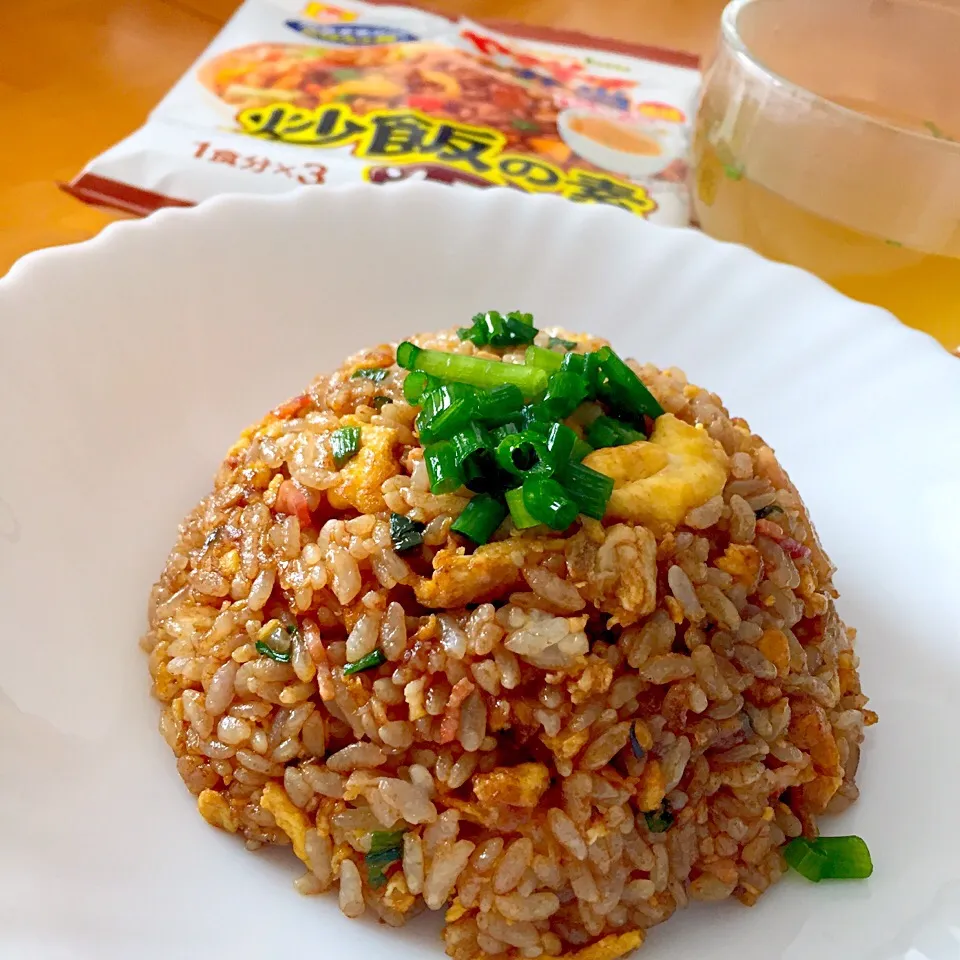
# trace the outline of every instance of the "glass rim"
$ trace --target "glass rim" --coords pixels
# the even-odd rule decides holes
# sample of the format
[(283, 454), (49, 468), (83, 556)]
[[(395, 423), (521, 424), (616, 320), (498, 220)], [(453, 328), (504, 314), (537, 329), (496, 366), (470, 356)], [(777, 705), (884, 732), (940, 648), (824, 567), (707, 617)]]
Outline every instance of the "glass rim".
[[(789, 0), (731, 0), (723, 9), (721, 16), (721, 37), (723, 42), (746, 67), (775, 85), (789, 90), (804, 101), (825, 111), (855, 122), (919, 140), (927, 144), (933, 144), (935, 149), (960, 153), (960, 142), (947, 137), (940, 137), (894, 124), (835, 102), (778, 73), (759, 58), (749, 47), (741, 36), (738, 22), (740, 15), (746, 8), (763, 3), (789, 2)], [(957, 12), (938, 4), (933, 4), (937, 9), (950, 15), (957, 16)], [(930, 6), (921, 0), (918, 6)]]

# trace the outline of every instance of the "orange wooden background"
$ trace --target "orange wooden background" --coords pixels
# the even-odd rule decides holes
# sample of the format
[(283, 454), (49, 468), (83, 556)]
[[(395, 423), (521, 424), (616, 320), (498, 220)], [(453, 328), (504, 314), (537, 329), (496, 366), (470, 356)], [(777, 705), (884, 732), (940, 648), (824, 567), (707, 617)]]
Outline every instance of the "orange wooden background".
[[(0, 0), (0, 276), (21, 255), (36, 248), (86, 239), (116, 216), (110, 212), (86, 206), (57, 190), (56, 181), (72, 178), (84, 163), (141, 124), (151, 108), (208, 43), (237, 5), (238, 0)], [(506, 19), (577, 30), (702, 54), (711, 48), (724, 0), (433, 0), (425, 5), (450, 14), (462, 14), (478, 19)]]

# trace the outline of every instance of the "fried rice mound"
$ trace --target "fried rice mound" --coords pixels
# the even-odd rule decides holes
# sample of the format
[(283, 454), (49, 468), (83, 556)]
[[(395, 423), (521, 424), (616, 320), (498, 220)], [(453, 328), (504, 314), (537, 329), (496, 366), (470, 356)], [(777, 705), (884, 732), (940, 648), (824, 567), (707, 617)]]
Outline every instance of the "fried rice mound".
[[(770, 447), (679, 371), (631, 364), (666, 410), (649, 441), (596, 451), (585, 462), (615, 478), (616, 488), (603, 523), (582, 516), (566, 532), (514, 529), (509, 518), (481, 548), (450, 530), (469, 493), (432, 494), (393, 344), (360, 352), (244, 432), (219, 468), (212, 492), (188, 515), (149, 602), (149, 629), (142, 641), (161, 710), (160, 730), (204, 819), (248, 844), (289, 844), (305, 870), (294, 886), (307, 896), (338, 888), (341, 911), (398, 926), (425, 909), (445, 911), (445, 951), (457, 960), (555, 957), (614, 960), (642, 944), (647, 931), (693, 900), (754, 902), (785, 870), (781, 849), (792, 837), (817, 835), (817, 815), (842, 811), (859, 796), (855, 780), (864, 728), (876, 720), (860, 690), (853, 633), (836, 614), (832, 570), (801, 500)], [(331, 449), (331, 433), (343, 425), (361, 428), (361, 449), (338, 470)], [(391, 538), (392, 513), (422, 524), (422, 545), (398, 554)], [(449, 332), (413, 338), (419, 346), (490, 356)], [(537, 336), (561, 335), (593, 350), (605, 341), (552, 329)], [(345, 675), (344, 665), (372, 655), (372, 668)], [(360, 368), (383, 370), (381, 379), (351, 376)]]

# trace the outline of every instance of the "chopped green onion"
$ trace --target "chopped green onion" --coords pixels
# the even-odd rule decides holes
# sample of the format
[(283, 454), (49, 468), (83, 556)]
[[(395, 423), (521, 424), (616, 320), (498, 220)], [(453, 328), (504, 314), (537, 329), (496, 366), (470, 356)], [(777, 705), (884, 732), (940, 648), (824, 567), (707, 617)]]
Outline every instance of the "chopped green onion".
[(622, 421), (606, 416), (600, 416), (593, 421), (587, 432), (587, 439), (594, 448), (600, 448), (620, 446), (646, 439), (645, 435)]
[(380, 411), (382, 407), (391, 402), (391, 398), (379, 395), (372, 398), (371, 404), (375, 410)]
[(463, 479), (463, 484), (474, 493), (491, 493), (501, 491), (507, 482), (502, 472), (497, 468), (494, 458), (494, 450), (491, 436), (475, 422), (451, 439), (457, 458), (457, 463)]
[(598, 520), (602, 520), (609, 500), (614, 488), (614, 479), (581, 463), (577, 462), (568, 465), (560, 474), (560, 479), (569, 496), (575, 501), (580, 513)]
[(818, 882), (823, 879), (865, 879), (872, 875), (873, 866), (868, 847), (860, 837), (854, 836), (822, 837), (816, 839), (796, 838), (784, 847), (784, 857), (789, 865), (808, 880)]
[(370, 853), (379, 853), (389, 849), (393, 849), (401, 845), (405, 831), (404, 829), (393, 831), (372, 831)]
[(580, 437), (577, 437), (570, 459), (577, 462), (582, 461), (589, 453), (593, 452), (593, 447)]
[(389, 369), (385, 368), (358, 368), (352, 373), (351, 378), (364, 378), (378, 383), (385, 379), (389, 373)]
[(504, 439), (508, 436), (517, 435), (520, 431), (515, 422), (509, 422), (490, 431), (493, 444), (496, 446)]
[(576, 434), (570, 427), (558, 422), (553, 424), (549, 429), (546, 442), (548, 453), (556, 469), (565, 464), (571, 459), (578, 438)]
[(520, 410), (520, 417), (524, 427), (529, 428), (537, 425), (542, 426), (546, 423), (553, 421), (541, 404), (527, 404)]
[(553, 336), (550, 336), (548, 342), (548, 346), (551, 350), (556, 347), (560, 347), (568, 351), (574, 350), (577, 346), (576, 342)]
[(483, 466), (483, 461), (492, 455), (491, 442), (488, 432), (475, 423), (470, 423), (465, 429), (455, 434), (450, 440), (451, 444), (456, 452), (457, 462), (464, 476), (468, 475), (472, 466)]
[(395, 552), (402, 553), (423, 544), (423, 532), (425, 528), (425, 524), (418, 522), (398, 513), (390, 513), (390, 531), (391, 539)]
[(479, 545), (485, 544), (501, 524), (507, 513), (507, 507), (500, 501), (487, 494), (480, 494), (472, 498), (458, 518), (451, 526), (451, 530), (468, 537)]
[[(279, 663), (288, 663), (291, 659), (291, 650), (283, 652), (273, 648), (264, 641), (258, 640), (255, 645), (256, 650), (263, 655)], [(272, 640), (280, 629), (279, 627), (277, 630), (269, 636)]]
[(404, 396), (408, 403), (415, 405), (419, 404), (423, 395), (428, 392), (437, 388), (440, 384), (436, 379), (420, 371), (416, 371), (407, 374), (403, 382), (403, 388)]
[(452, 382), (448, 383), (439, 383), (430, 390), (421, 395), (420, 402), (424, 414), (431, 419), (449, 408), (459, 401), (471, 401), (478, 402), (479, 395), (476, 389), (461, 383)]
[(539, 521), (531, 515), (524, 504), (522, 486), (506, 492), (505, 498), (514, 526), (518, 529), (525, 529), (539, 525)]
[(663, 833), (672, 825), (675, 819), (668, 800), (664, 799), (659, 809), (651, 812), (645, 812), (644, 817), (648, 830), (652, 833)]
[(478, 395), (474, 389), (459, 383), (449, 383), (422, 395), (421, 402), (422, 408), (416, 419), (416, 427), (422, 441), (428, 443), (438, 440), (448, 439), (455, 433), (463, 429), (475, 419), (478, 407)]
[(397, 349), (397, 364), (409, 370), (418, 370), (446, 381), (454, 381), (484, 388), (510, 383), (516, 385), (526, 397), (533, 397), (542, 393), (547, 387), (547, 374), (542, 370), (524, 365), (491, 360), (434, 350), (424, 350), (409, 342), (403, 342)]
[(366, 853), (364, 858), (367, 869), (368, 883), (372, 889), (379, 889), (389, 881), (384, 869), (391, 864), (400, 862), (403, 856), (402, 848), (398, 848), (388, 849), (374, 853)]
[(341, 427), (331, 433), (331, 448), (335, 464), (339, 469), (360, 450), (361, 431), (360, 427)]
[(601, 371), (600, 357), (598, 352), (591, 352), (584, 355), (584, 375), (587, 381), (588, 395), (595, 398), (600, 395), (607, 378)]
[(550, 376), (546, 392), (541, 405), (552, 419), (562, 419), (570, 415), (585, 398), (587, 393), (585, 378), (572, 372), (560, 370)]
[(576, 518), (579, 511), (576, 503), (558, 482), (548, 477), (528, 475), (523, 484), (523, 503), (530, 515), (537, 520), (555, 530), (565, 530)]
[(525, 363), (530, 366), (538, 367), (551, 373), (559, 370), (564, 359), (555, 352), (539, 346), (531, 345), (527, 347), (525, 358)]
[(475, 315), (471, 326), (458, 329), (458, 335), (461, 340), (469, 340), (477, 346), (505, 347), (531, 343), (538, 332), (532, 325), (532, 315), (513, 311), (504, 316), (495, 310)]
[(449, 441), (441, 441), (424, 447), (423, 456), (427, 469), (431, 490), (435, 494), (451, 493), (463, 485), (463, 475), (459, 465), (456, 452)]
[(296, 637), (300, 635), (300, 631), (296, 623), (290, 623), (285, 626), (287, 633), (292, 637)]
[(586, 355), (575, 353), (568, 353), (562, 358), (561, 369), (575, 374), (586, 379)]
[(416, 369), (414, 365), (418, 356), (424, 351), (409, 341), (404, 341), (398, 345), (396, 356), (397, 365), (404, 369), (411, 370)]
[(824, 863), (824, 858), (811, 847), (810, 842), (806, 839), (801, 837), (793, 840), (784, 847), (784, 857), (790, 867), (811, 882), (819, 882), (823, 879)]
[(404, 830), (390, 832), (374, 831), (371, 836), (371, 846), (364, 858), (368, 871), (368, 881), (371, 887), (376, 889), (386, 884), (387, 877), (383, 869), (392, 863), (401, 861), (403, 854), (402, 841)]
[(369, 654), (352, 663), (346, 664), (343, 669), (343, 674), (347, 676), (375, 668), (386, 662), (386, 658), (383, 652), (378, 648)]
[(502, 469), (515, 476), (521, 477), (534, 473), (552, 474), (553, 468), (545, 441), (530, 429), (522, 433), (505, 437), (496, 447), (495, 456), (496, 462)]
[(629, 416), (636, 417), (645, 414), (655, 419), (665, 412), (657, 400), (632, 369), (609, 347), (604, 346), (597, 353), (600, 370), (607, 380), (605, 386), (611, 400), (620, 410)]
[(478, 395), (478, 418), (488, 426), (498, 426), (510, 421), (518, 416), (523, 405), (523, 394), (515, 384), (503, 384)]

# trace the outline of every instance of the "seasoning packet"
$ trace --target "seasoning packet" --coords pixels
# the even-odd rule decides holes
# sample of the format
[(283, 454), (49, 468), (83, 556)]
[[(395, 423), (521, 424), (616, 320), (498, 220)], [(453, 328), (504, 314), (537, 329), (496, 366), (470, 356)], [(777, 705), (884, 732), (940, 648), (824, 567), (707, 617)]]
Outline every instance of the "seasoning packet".
[(694, 57), (654, 49), (630, 47), (585, 36), (511, 25), (494, 28), (465, 20), (455, 22), (415, 7), (346, 0), (331, 4), (298, 0), (246, 0), (205, 52), (157, 106), (143, 127), (96, 159), (65, 189), (82, 200), (143, 214), (163, 206), (189, 206), (222, 192), (279, 193), (303, 186), (366, 182), (385, 186), (414, 177), (462, 188), (508, 187), (528, 193), (554, 193), (576, 202), (609, 204), (657, 222), (688, 223), (687, 160), (690, 126), (700, 79)]

